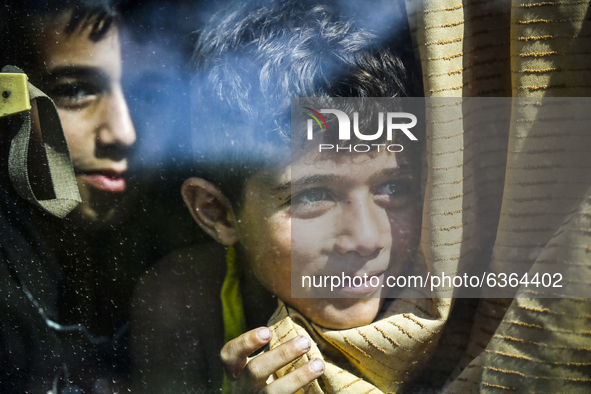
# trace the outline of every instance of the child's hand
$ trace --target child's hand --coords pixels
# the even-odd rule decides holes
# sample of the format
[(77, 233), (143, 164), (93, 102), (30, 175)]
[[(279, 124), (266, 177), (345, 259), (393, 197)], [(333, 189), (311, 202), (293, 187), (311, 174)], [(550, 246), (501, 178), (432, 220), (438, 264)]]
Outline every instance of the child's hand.
[(314, 359), (305, 364), (294, 371), (274, 381), (267, 385), (268, 378), (279, 369), (307, 352), (310, 347), (310, 342), (307, 338), (299, 336), (271, 350), (253, 358), (248, 358), (252, 353), (269, 343), (272, 333), (267, 327), (261, 327), (245, 333), (224, 345), (220, 354), (232, 392), (241, 393), (280, 393), (285, 394), (294, 393), (323, 374), (324, 370), (324, 362), (319, 359)]

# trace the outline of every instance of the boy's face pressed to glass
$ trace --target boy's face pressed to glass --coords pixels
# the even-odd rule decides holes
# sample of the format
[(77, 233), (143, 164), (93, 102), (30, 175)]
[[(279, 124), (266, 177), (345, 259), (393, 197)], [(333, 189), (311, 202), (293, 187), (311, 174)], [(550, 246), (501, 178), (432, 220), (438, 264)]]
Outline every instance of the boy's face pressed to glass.
[(97, 40), (91, 37), (93, 23), (81, 22), (72, 33), (68, 33), (64, 30), (71, 14), (66, 12), (57, 20), (41, 24), (41, 34), (36, 35), (40, 68), (34, 77), (41, 82), (41, 88), (53, 99), (56, 104), (70, 152), (82, 201), (70, 218), (83, 225), (102, 225), (117, 222), (126, 210), (126, 204), (129, 200), (128, 153), (136, 137), (121, 86), (121, 60), (118, 28), (112, 25), (103, 38)]
[[(388, 275), (399, 275), (406, 269), (415, 251), (420, 231), (420, 200), (418, 194), (418, 167), (409, 154), (382, 152), (371, 155), (360, 153), (324, 153), (310, 152), (288, 167), (256, 174), (247, 182), (244, 206), (237, 218), (238, 237), (253, 273), (265, 288), (318, 324), (327, 328), (342, 329), (366, 325), (374, 320), (381, 306), (384, 280)], [(330, 282), (322, 298), (291, 298), (292, 269), (297, 276), (295, 281), (300, 284), (302, 276), (317, 277), (332, 276), (367, 277), (362, 286), (339, 286), (333, 290), (334, 298), (326, 297)]]

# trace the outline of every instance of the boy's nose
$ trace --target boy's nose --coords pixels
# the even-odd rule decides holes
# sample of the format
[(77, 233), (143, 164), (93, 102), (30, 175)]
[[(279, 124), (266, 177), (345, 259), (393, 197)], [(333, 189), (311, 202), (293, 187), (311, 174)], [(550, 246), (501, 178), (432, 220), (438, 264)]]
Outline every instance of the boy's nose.
[(368, 257), (385, 247), (385, 237), (388, 229), (380, 220), (380, 213), (381, 209), (372, 201), (347, 201), (341, 219), (342, 227), (339, 229), (340, 233), (337, 238), (336, 247), (337, 252), (344, 254), (353, 252), (363, 257)]
[(113, 89), (105, 104), (102, 114), (103, 120), (97, 136), (98, 144), (104, 147), (111, 146), (117, 146), (121, 148), (128, 148), (132, 146), (136, 139), (136, 135), (135, 131), (124, 95), (120, 86)]

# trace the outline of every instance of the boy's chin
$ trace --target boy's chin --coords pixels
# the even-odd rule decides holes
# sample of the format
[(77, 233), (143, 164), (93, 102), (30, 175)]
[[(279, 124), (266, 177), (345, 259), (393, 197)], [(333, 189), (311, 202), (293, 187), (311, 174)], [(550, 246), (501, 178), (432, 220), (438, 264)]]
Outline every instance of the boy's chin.
[(384, 300), (380, 298), (366, 298), (362, 299), (358, 298), (340, 298), (336, 299), (315, 299), (299, 311), (310, 320), (316, 324), (325, 328), (341, 330), (364, 326), (373, 322), (376, 318)]
[(129, 210), (116, 204), (112, 204), (109, 207), (95, 206), (86, 202), (82, 202), (68, 217), (69, 224), (74, 228), (91, 231), (96, 231), (111, 228), (120, 224), (129, 217)]
[(117, 193), (112, 193), (101, 191), (83, 182), (78, 182), (80, 194), (82, 201), (68, 216), (68, 222), (71, 227), (82, 230), (95, 231), (110, 229), (114, 226), (117, 226), (129, 218), (134, 205), (137, 201), (137, 189), (130, 187), (123, 192)]

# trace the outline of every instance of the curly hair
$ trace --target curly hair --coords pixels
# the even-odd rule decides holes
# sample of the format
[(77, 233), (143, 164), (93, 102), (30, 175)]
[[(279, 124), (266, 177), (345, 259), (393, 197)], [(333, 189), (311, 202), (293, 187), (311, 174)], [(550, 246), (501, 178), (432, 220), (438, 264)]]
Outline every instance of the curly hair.
[[(330, 1), (292, 0), (253, 0), (216, 15), (201, 32), (193, 54), (192, 64), (195, 75), (193, 82), (192, 97), (193, 144), (198, 166), (206, 178), (216, 184), (236, 206), (240, 204), (245, 183), (249, 176), (265, 167), (277, 164), (286, 157), (285, 153), (290, 143), (290, 109), (292, 97), (389, 97), (414, 96), (417, 90), (407, 72), (407, 67), (414, 68), (413, 60), (406, 55), (409, 51), (396, 48), (390, 41), (385, 41), (372, 32), (358, 27), (354, 20), (344, 17), (336, 3)], [(410, 38), (405, 44), (410, 48)]]

